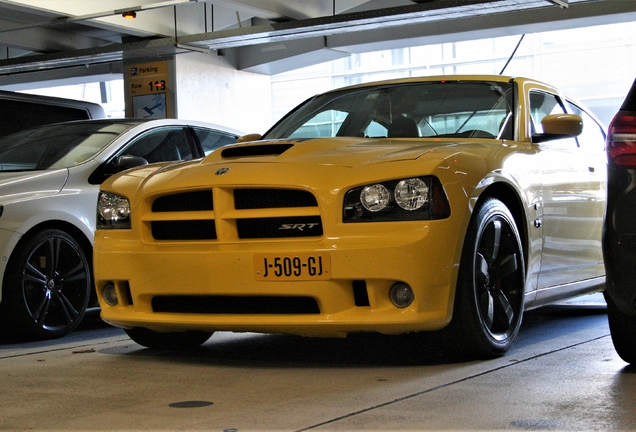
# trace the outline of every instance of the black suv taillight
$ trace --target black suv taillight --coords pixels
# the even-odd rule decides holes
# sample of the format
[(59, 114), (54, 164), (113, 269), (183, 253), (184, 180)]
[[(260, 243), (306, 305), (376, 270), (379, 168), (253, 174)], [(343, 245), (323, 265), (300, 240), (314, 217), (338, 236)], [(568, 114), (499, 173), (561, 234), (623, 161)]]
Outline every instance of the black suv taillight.
[(630, 113), (625, 113), (619, 111), (612, 121), (609, 128), (607, 143), (607, 150), (610, 162), (618, 166), (636, 168), (636, 114)]

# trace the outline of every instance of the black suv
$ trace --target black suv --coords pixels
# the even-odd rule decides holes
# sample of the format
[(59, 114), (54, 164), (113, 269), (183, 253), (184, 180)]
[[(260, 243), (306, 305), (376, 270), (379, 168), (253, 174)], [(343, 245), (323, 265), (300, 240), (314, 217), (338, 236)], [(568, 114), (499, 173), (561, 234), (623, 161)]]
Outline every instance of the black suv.
[(607, 211), (603, 244), (603, 249), (607, 278), (605, 296), (608, 306), (609, 325), (615, 349), (621, 358), (630, 364), (636, 364), (636, 80), (620, 109), (610, 124), (607, 137), (608, 171), (608, 184)]

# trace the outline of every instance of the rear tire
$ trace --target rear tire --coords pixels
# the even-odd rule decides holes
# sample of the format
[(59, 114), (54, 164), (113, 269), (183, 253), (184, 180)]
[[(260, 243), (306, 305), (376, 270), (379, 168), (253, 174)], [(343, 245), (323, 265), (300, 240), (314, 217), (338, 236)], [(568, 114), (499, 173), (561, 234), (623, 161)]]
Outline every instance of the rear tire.
[(510, 348), (518, 333), (521, 324), (524, 304), (525, 269), (523, 251), (519, 233), (513, 217), (507, 207), (499, 200), (489, 197), (474, 212), (467, 233), (462, 254), (452, 320), (447, 330), (453, 352), (464, 357), (487, 359), (501, 356)]
[(627, 315), (620, 311), (607, 293), (604, 293), (607, 304), (608, 320), (612, 341), (616, 351), (621, 358), (626, 362), (632, 364), (636, 364), (636, 316)]
[(193, 349), (203, 344), (212, 336), (213, 332), (197, 331), (173, 332), (158, 332), (140, 327), (135, 327), (131, 329), (125, 329), (125, 331), (132, 340), (142, 346), (153, 349), (182, 350)]

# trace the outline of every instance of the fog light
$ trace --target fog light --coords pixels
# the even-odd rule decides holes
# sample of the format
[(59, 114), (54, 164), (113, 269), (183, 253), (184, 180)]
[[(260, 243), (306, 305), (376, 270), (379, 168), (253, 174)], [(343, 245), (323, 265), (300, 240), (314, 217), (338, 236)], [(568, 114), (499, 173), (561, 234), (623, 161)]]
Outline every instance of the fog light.
[(111, 306), (115, 306), (118, 304), (118, 300), (115, 285), (113, 282), (109, 282), (102, 288), (102, 293), (104, 300), (107, 304)]
[(401, 308), (405, 308), (411, 305), (414, 299), (414, 295), (413, 291), (409, 285), (405, 283), (401, 282), (397, 282), (391, 287), (390, 294), (390, 298), (392, 302), (396, 307)]

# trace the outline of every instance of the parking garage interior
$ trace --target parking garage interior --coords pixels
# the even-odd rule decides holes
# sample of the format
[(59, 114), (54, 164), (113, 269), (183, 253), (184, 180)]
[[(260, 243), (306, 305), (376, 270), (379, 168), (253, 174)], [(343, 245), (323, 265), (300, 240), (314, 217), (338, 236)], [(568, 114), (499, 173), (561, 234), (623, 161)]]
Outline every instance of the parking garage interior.
[[(0, 0), (0, 90), (88, 99), (103, 104), (109, 116), (149, 116), (147, 99), (158, 89), (139, 84), (138, 77), (147, 73), (168, 83), (161, 91), (165, 110), (155, 115), (213, 122), (249, 133), (263, 133), (288, 110), (313, 94), (351, 84), (389, 78), (459, 73), (528, 75), (549, 81), (585, 103), (607, 125), (636, 75), (636, 46), (632, 28), (636, 18), (636, 2), (613, 0), (275, 0), (98, 0)], [(442, 353), (435, 335), (423, 340), (409, 336), (356, 335), (342, 340), (221, 332), (194, 353), (155, 352), (134, 344), (122, 331), (102, 323), (95, 309), (72, 335), (53, 341), (0, 341), (0, 429), (17, 430), (423, 430), (636, 430), (635, 374), (613, 351), (602, 294), (594, 294), (532, 311), (525, 317), (518, 345), (501, 359), (467, 362)]]

